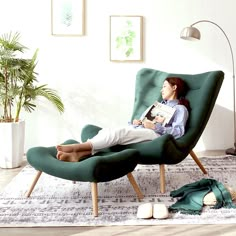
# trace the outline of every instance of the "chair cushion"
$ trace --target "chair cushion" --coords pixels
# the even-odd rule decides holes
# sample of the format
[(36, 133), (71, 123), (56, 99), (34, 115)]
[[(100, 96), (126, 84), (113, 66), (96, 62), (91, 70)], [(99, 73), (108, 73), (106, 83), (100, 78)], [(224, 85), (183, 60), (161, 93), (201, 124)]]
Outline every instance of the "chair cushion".
[[(28, 161), (31, 166), (40, 171), (47, 173), (47, 174), (65, 179), (76, 181), (93, 182), (103, 182), (113, 180), (121, 177), (128, 174), (134, 170), (138, 162), (138, 151), (133, 149), (128, 149), (116, 152), (101, 152), (96, 155), (83, 160), (79, 162), (66, 162), (58, 160), (56, 156), (57, 151), (54, 145), (51, 147), (34, 147), (28, 150), (26, 156)], [(75, 140), (68, 140), (62, 144), (79, 143)]]

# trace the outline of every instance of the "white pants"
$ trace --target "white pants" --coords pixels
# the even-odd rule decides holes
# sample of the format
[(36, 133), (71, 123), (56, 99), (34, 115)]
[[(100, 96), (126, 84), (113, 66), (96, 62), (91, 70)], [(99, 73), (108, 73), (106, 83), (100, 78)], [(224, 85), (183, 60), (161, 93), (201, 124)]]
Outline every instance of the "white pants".
[(128, 127), (114, 128), (105, 128), (100, 130), (97, 135), (93, 137), (94, 138), (87, 140), (91, 143), (92, 147), (92, 154), (94, 154), (104, 148), (105, 148), (117, 145), (125, 145), (133, 143), (137, 143), (146, 141), (150, 141), (160, 136), (160, 135), (153, 131), (153, 130), (145, 128), (135, 128), (132, 126), (126, 126)]

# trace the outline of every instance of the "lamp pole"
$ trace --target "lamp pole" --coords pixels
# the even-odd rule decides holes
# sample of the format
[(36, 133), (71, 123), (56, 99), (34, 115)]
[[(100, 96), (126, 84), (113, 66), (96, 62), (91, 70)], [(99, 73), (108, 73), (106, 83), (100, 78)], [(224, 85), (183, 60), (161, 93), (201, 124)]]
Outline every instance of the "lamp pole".
[(209, 23), (215, 25), (218, 29), (222, 30), (221, 31), (224, 35), (228, 43), (230, 49), (232, 62), (232, 69), (233, 75), (232, 73), (233, 83), (233, 106), (234, 132), (234, 147), (226, 150), (226, 154), (235, 155), (236, 155), (236, 118), (235, 109), (236, 111), (235, 104), (235, 76), (234, 61), (234, 57), (232, 47), (229, 39), (227, 35), (223, 29), (217, 24), (216, 23), (209, 20), (200, 20), (194, 23), (189, 27), (184, 28), (182, 32), (181, 33), (181, 38), (187, 40), (196, 39), (200, 40), (201, 35), (199, 30), (193, 26), (200, 23)]

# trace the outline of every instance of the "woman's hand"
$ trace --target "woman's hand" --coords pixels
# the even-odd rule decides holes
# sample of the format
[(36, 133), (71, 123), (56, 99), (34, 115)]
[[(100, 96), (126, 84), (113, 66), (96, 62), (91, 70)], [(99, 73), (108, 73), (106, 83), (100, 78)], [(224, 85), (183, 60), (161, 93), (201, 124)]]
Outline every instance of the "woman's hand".
[(153, 129), (155, 129), (155, 125), (152, 121), (148, 120), (147, 120), (143, 122), (143, 126), (146, 128), (155, 130)]
[(133, 121), (133, 125), (141, 125), (142, 123), (142, 121), (138, 119), (134, 119)]

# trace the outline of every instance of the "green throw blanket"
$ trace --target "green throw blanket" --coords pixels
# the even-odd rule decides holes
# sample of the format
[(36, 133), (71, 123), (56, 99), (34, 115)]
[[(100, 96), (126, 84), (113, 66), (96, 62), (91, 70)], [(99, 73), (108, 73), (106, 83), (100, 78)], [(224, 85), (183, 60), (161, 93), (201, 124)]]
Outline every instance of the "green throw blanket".
[(169, 209), (170, 212), (178, 212), (178, 211), (185, 214), (201, 214), (201, 213), (203, 206), (203, 199), (205, 195), (212, 191), (215, 194), (217, 202), (215, 206), (213, 206), (214, 210), (222, 207), (229, 208), (236, 208), (236, 207), (232, 202), (231, 196), (227, 189), (225, 188), (223, 184), (213, 179), (202, 179), (202, 180), (192, 183), (185, 185), (182, 187), (176, 190), (170, 192), (170, 196), (176, 198), (174, 197), (178, 198), (177, 202), (170, 206)]

